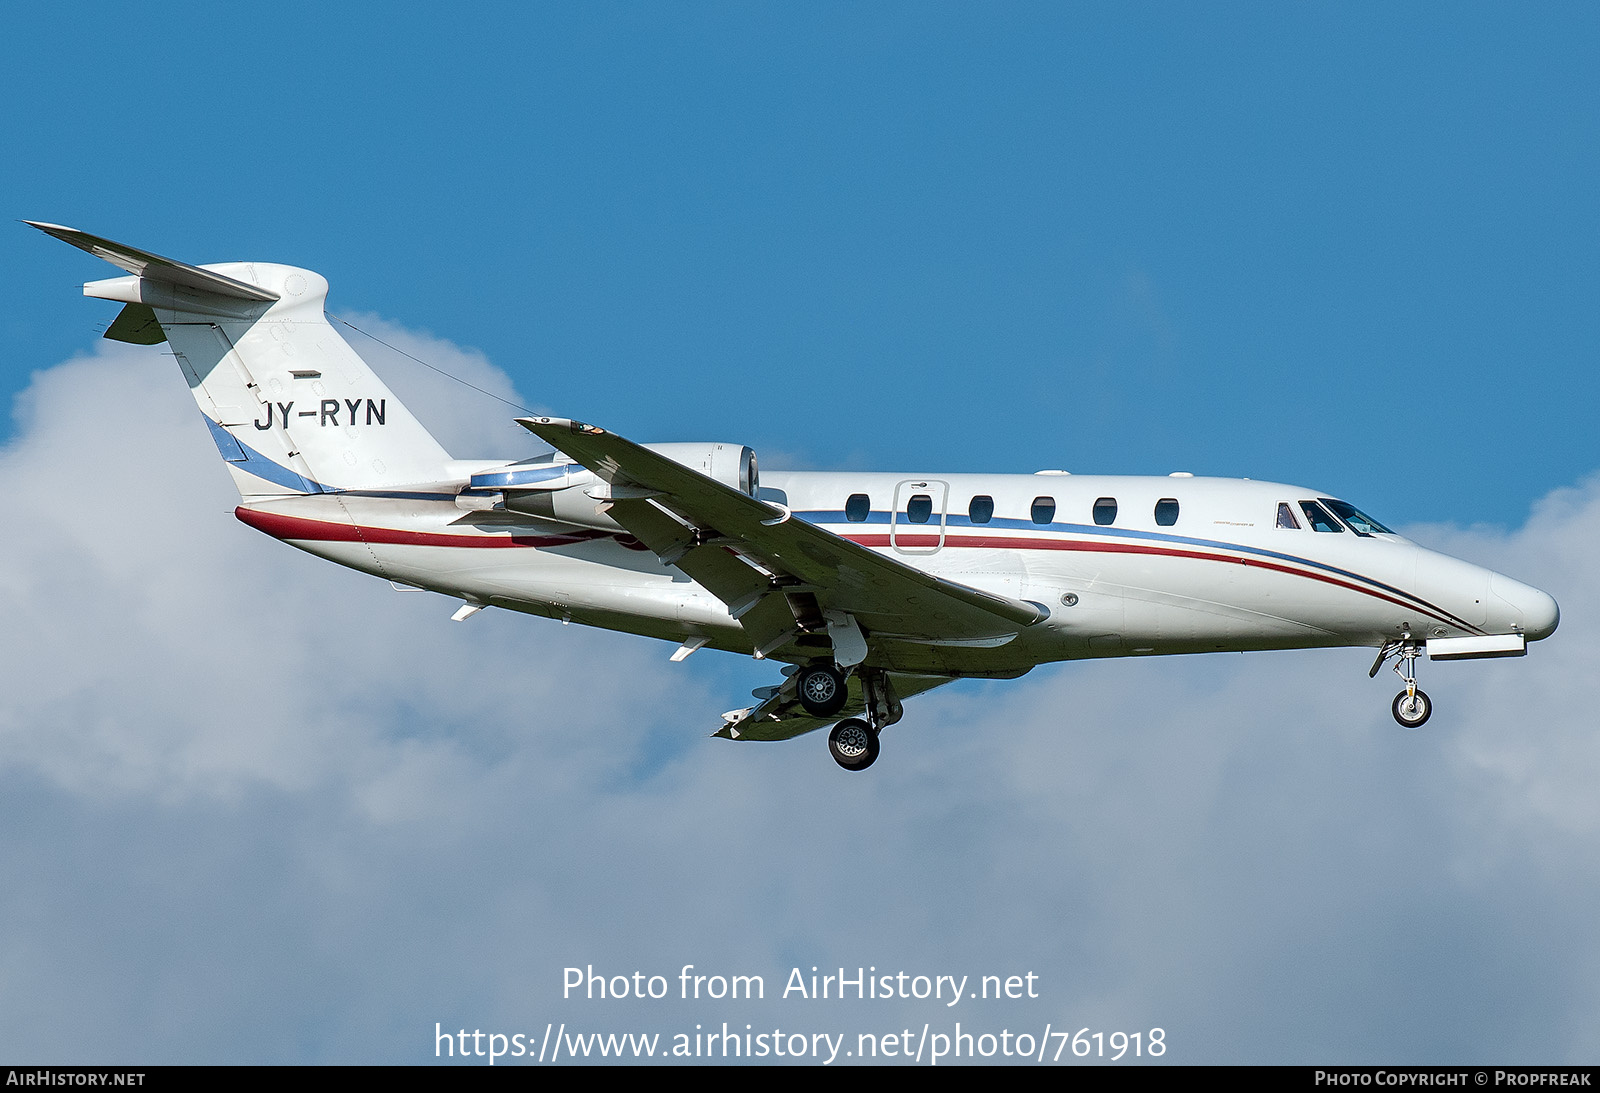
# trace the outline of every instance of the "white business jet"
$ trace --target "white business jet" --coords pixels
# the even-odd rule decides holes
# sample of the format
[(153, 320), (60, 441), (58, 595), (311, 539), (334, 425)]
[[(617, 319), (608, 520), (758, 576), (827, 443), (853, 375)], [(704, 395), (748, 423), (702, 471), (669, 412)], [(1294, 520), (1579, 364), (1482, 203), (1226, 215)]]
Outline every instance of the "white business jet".
[(1389, 659), (1405, 685), (1391, 706), (1398, 723), (1414, 729), (1430, 718), (1431, 701), (1416, 685), (1416, 660), (1518, 656), (1557, 628), (1559, 607), (1548, 593), (1415, 544), (1347, 502), (1301, 486), (1175, 474), (1167, 477), (771, 472), (758, 477), (755, 453), (738, 443), (637, 444), (593, 425), (546, 416), (517, 419), (556, 451), (519, 462), (453, 460), (325, 319), (326, 280), (312, 271), (261, 262), (192, 266), (58, 225), (33, 226), (110, 262), (130, 275), (85, 284), (84, 294), (125, 304), (105, 337), (140, 344), (169, 343), (243, 500), (235, 513), (245, 524), (311, 553), (395, 582), (460, 599), (456, 620), (493, 606), (673, 641), (678, 662), (705, 646), (783, 663), (781, 683), (755, 692), (757, 705), (727, 713), (715, 735), (738, 740), (782, 740), (832, 724), (830, 753), (846, 770), (866, 769), (879, 755), (879, 731), (902, 718), (902, 699), (958, 678), (1016, 678), (1042, 663), (1083, 658), (1342, 646), (1376, 647), (1371, 676)]

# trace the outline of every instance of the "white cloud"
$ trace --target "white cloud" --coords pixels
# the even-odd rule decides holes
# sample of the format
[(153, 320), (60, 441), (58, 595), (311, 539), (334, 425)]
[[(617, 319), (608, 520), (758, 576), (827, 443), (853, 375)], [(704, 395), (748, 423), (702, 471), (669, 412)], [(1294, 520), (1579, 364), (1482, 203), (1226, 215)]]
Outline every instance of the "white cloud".
[[(914, 701), (869, 775), (838, 772), (819, 738), (743, 746), (704, 738), (749, 670), (705, 653), (672, 667), (662, 644), (492, 611), (454, 625), (446, 599), (405, 593), (280, 546), (231, 519), (232, 488), (167, 357), (111, 345), (35, 376), (0, 471), (12, 518), (0, 545), (0, 818), (9, 834), (0, 844), (0, 1020), (17, 1055), (45, 1061), (415, 1060), (430, 1057), (433, 1025), (533, 1032), (545, 1023), (674, 1031), (705, 1021), (825, 1031), (935, 1026), (1165, 1028), (1174, 1061), (1582, 1060), (1594, 1057), (1600, 941), (1589, 910), (1600, 896), (1593, 729), (1596, 579), (1587, 558), (1600, 518), (1596, 483), (1546, 498), (1522, 530), (1427, 531), (1430, 537), (1553, 591), (1565, 612), (1561, 630), (1524, 660), (1423, 666), (1438, 709), (1426, 729), (1407, 734), (1388, 719), (1394, 681), (1369, 682), (1364, 650), (1087, 663), (1042, 669), (1019, 683), (957, 686)], [(939, 1010), (917, 1003), (713, 1005), (561, 1002), (560, 969), (590, 963), (611, 971), (763, 973), (773, 996), (791, 966), (1040, 975), (1041, 1000)], [(387, 340), (501, 393), (512, 388), (486, 361), (377, 323)], [(452, 425), (462, 437), (499, 414), (493, 403)]]
[(515, 418), (548, 409), (519, 395), (508, 376), (478, 352), (429, 335), (416, 333), (373, 314), (354, 313), (330, 320), (347, 342), (360, 354), (455, 458), (521, 458), (550, 449), (515, 423)]
[[(18, 438), (0, 454), (0, 478), (12, 508), (12, 529), (3, 545), (8, 697), (0, 712), (0, 765), (32, 766), (76, 791), (226, 795), (253, 781), (301, 791), (330, 777), (398, 778), (422, 750), (448, 770), (451, 756), (478, 742), (459, 739), (454, 727), (485, 714), (502, 686), (513, 689), (537, 723), (556, 711), (573, 718), (617, 714), (646, 697), (612, 693), (589, 697), (590, 711), (556, 682), (613, 637), (565, 632), (528, 620), (513, 646), (496, 642), (504, 623), (450, 624), (451, 602), (424, 594), (398, 595), (387, 586), (285, 549), (230, 518), (237, 498), (169, 356), (108, 344), (96, 354), (38, 374), (24, 397)], [(605, 654), (626, 666), (642, 653), (621, 648)], [(426, 731), (396, 733), (395, 724), (428, 719)], [(398, 676), (413, 681), (401, 692), (390, 685)], [(551, 671), (528, 672), (528, 657)], [(421, 640), (395, 639), (420, 630)]]

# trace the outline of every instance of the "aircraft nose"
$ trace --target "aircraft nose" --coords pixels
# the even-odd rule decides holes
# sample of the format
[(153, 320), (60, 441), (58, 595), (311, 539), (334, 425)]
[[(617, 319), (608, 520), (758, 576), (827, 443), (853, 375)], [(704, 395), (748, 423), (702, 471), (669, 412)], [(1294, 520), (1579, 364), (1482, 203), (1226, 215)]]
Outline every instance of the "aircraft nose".
[(1511, 623), (1520, 625), (1527, 640), (1539, 640), (1552, 634), (1558, 626), (1560, 614), (1558, 604), (1548, 593), (1496, 573), (1491, 577), (1491, 588), (1495, 597), (1511, 609)]

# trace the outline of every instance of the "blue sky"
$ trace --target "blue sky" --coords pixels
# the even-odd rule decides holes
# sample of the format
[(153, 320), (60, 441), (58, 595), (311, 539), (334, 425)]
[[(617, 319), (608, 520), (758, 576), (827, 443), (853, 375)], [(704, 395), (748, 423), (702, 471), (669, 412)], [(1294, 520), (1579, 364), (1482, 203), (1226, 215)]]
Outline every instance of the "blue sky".
[[(838, 773), (817, 740), (748, 748), (703, 738), (761, 673), (706, 654), (674, 667), (655, 643), (489, 613), (456, 627), (443, 600), (407, 596), (281, 548), (229, 520), (230, 490), (168, 360), (97, 341), (115, 308), (77, 293), (110, 268), (17, 224), (0, 230), (1, 482), (18, 515), (0, 558), (4, 618), (0, 765), (0, 1061), (412, 1061), (430, 1057), (433, 1022), (516, 1032), (549, 1020), (668, 1030), (748, 1015), (743, 1009), (563, 1006), (553, 985), (569, 962), (673, 972), (684, 962), (782, 979), (792, 964), (1043, 974), (1047, 1003), (993, 1009), (983, 1021), (1169, 1028), (1177, 1061), (1593, 1061), (1600, 977), (1592, 693), (1597, 378), (1600, 14), (1590, 5), (498, 5), (460, 11), (87, 4), (10, 14), (1, 74), (5, 207), (190, 261), (283, 260), (329, 276), (331, 310), (484, 387), (645, 440), (748, 442), (770, 467), (1238, 474), (1320, 487), (1557, 595), (1564, 627), (1525, 661), (1425, 668), (1439, 711), (1421, 734), (1396, 731), (1361, 651), (1062, 666), (1004, 686), (963, 685), (917, 701), (869, 778)], [(503, 406), (381, 363), (460, 457), (531, 449)], [(800, 1011), (776, 1005), (759, 1015), (797, 1028), (938, 1020), (917, 1006)]]
[[(14, 216), (62, 221), (191, 261), (271, 258), (327, 273), (335, 310), (373, 311), (483, 351), (539, 404), (649, 438), (727, 436), (812, 466), (1206, 472), (1295, 481), (1349, 495), (1389, 520), (1519, 521), (1533, 498), (1594, 468), (1587, 419), (1595, 399), (1597, 158), (1591, 53), (1599, 17), (1588, 7), (1270, 5), (1178, 6), (703, 5), (493, 6), (444, 19), (425, 6), (332, 12), (306, 5), (257, 21), (203, 4), (134, 11), (95, 3), (14, 25), (6, 66), (8, 193)], [(18, 390), (32, 365), (76, 351), (105, 315), (61, 289), (94, 274), (83, 258), (17, 228), (5, 235), (7, 390)]]

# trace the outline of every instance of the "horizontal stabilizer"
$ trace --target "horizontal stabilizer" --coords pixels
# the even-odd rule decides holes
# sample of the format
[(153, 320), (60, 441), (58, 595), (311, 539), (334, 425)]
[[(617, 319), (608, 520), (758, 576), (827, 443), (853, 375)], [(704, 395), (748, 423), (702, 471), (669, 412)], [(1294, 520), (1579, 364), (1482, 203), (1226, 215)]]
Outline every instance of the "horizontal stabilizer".
[(279, 300), (278, 294), (214, 272), (63, 226), (39, 222), (23, 221), (28, 225), (81, 249), (148, 281), (168, 284), (222, 296), (252, 301), (269, 302)]

